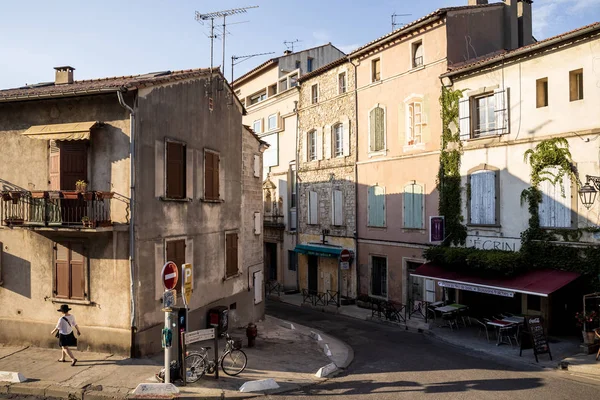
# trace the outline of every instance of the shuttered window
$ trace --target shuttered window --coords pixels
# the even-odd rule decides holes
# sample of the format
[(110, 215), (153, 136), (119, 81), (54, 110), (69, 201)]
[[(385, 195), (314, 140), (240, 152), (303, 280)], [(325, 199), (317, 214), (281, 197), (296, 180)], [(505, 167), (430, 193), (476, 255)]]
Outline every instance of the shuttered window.
[(308, 220), (308, 224), (313, 225), (319, 224), (318, 223), (318, 196), (317, 192), (311, 191), (309, 193), (309, 197)]
[(343, 192), (340, 190), (334, 190), (332, 194), (332, 225), (336, 226), (340, 226), (344, 225), (343, 220)]
[(378, 186), (373, 186), (368, 188), (368, 226), (377, 227), (385, 227), (385, 188)]
[(55, 243), (54, 248), (54, 297), (64, 299), (85, 300), (87, 297), (86, 282), (87, 260), (84, 245), (79, 242), (64, 242), (62, 243)]
[(184, 144), (175, 142), (167, 141), (166, 144), (166, 197), (172, 199), (184, 199), (186, 196), (186, 147)]
[(385, 257), (371, 256), (371, 294), (375, 296), (387, 297), (387, 260)]
[(205, 151), (205, 189), (204, 198), (207, 200), (216, 200), (220, 199), (219, 174), (220, 162), (220, 158), (218, 154), (210, 151)]
[(225, 254), (226, 261), (226, 277), (234, 276), (238, 274), (238, 233), (226, 233), (226, 256)]
[(494, 225), (497, 223), (496, 218), (496, 186), (497, 172), (488, 170), (475, 172), (470, 175), (470, 197), (469, 201), (470, 213), (470, 224), (479, 225)]
[(376, 107), (370, 111), (369, 120), (369, 127), (370, 131), (369, 133), (370, 145), (369, 149), (371, 152), (380, 151), (384, 150), (385, 146), (385, 110), (381, 107)]
[(404, 187), (403, 200), (403, 215), (404, 213), (403, 224), (403, 228), (424, 229), (423, 218), (424, 199), (423, 186), (416, 184), (411, 184)]
[(181, 280), (183, 279), (182, 270), (182, 266), (186, 261), (185, 253), (186, 247), (186, 243), (184, 238), (179, 240), (166, 241), (166, 260), (174, 262), (177, 265), (179, 280), (177, 285), (178, 295), (180, 291), (179, 291)]
[[(540, 189), (542, 193), (542, 200), (539, 206), (539, 210), (540, 226), (551, 228), (568, 228), (572, 227), (571, 207), (572, 195), (571, 180), (569, 176), (564, 176), (562, 184), (558, 182), (555, 184), (549, 181), (545, 180), (540, 183)], [(552, 174), (556, 175), (558, 169), (552, 168), (547, 170)]]

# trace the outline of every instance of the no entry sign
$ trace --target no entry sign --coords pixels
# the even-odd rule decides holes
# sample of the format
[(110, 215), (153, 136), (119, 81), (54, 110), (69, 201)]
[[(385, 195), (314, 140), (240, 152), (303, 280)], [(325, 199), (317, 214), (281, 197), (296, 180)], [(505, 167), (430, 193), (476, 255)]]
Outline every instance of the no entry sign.
[(340, 261), (342, 262), (346, 262), (350, 261), (351, 255), (349, 250), (347, 249), (343, 249), (340, 254)]
[(175, 288), (177, 284), (178, 280), (178, 268), (176, 264), (172, 261), (168, 261), (163, 267), (161, 274), (161, 278), (164, 286), (166, 290), (171, 290)]

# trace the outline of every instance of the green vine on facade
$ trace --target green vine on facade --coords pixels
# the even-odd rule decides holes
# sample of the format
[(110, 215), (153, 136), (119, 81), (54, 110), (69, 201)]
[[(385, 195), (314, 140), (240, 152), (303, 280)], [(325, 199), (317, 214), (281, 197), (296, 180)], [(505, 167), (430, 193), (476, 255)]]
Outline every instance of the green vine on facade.
[(463, 223), (462, 209), (460, 165), (462, 153), (462, 144), (460, 140), (459, 123), (459, 101), (463, 94), (463, 90), (453, 90), (442, 86), (442, 92), (439, 100), (441, 107), (442, 130), (440, 163), (437, 181), (439, 196), (439, 212), (445, 219), (445, 235), (444, 246), (455, 245), (464, 245), (467, 234), (467, 230)]

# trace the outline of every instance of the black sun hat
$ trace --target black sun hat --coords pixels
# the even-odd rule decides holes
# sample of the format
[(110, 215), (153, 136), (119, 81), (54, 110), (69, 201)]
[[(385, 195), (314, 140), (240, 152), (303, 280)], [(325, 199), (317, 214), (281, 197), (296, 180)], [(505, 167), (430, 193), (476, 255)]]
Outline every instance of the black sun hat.
[(57, 311), (65, 313), (71, 310), (68, 305), (64, 304), (62, 305), (61, 305), (59, 309)]

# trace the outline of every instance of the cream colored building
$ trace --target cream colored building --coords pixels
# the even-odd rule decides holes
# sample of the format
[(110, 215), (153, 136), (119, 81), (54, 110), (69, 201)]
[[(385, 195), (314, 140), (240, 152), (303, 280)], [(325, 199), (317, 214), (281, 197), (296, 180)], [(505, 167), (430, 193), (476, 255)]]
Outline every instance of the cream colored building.
[(296, 244), (297, 210), (297, 197), (295, 187), (297, 121), (297, 110), (299, 98), (298, 81), (300, 77), (344, 56), (344, 53), (329, 43), (315, 48), (294, 52), (286, 51), (283, 56), (270, 59), (232, 82), (235, 92), (248, 112), (243, 118), (243, 123), (251, 128), (259, 137), (270, 145), (264, 156), (263, 170), (265, 206), (265, 242), (264, 247), (266, 280), (279, 282), (287, 289), (297, 289), (297, 259), (293, 251)]

